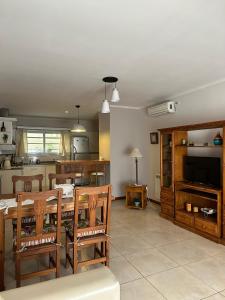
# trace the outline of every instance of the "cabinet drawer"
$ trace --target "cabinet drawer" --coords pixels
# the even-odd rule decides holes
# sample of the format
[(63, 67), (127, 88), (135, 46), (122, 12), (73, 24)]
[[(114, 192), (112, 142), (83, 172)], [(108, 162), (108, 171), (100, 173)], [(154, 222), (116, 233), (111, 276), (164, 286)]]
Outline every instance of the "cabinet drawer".
[(174, 216), (174, 210), (173, 206), (162, 203), (161, 204), (161, 211), (162, 213), (172, 217)]
[(188, 213), (180, 211), (176, 211), (176, 220), (180, 222), (189, 226), (192, 226), (193, 228), (194, 224), (194, 217), (193, 215), (189, 215)]
[(214, 224), (212, 223), (199, 218), (195, 218), (195, 228), (197, 229), (205, 232), (215, 236), (218, 236), (218, 228), (217, 224)]

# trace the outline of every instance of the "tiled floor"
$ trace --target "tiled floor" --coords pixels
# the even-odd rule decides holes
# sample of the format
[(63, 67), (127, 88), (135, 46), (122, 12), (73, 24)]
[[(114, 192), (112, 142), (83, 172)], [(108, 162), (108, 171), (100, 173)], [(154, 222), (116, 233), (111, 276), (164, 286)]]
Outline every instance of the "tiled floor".
[[(197, 299), (220, 300), (225, 300), (225, 246), (220, 245), (215, 243), (182, 229), (168, 221), (159, 217), (159, 207), (156, 205), (148, 205), (147, 209), (143, 211), (126, 209), (123, 201), (113, 201), (111, 224), (111, 260), (110, 265), (111, 269), (121, 284), (121, 300), (156, 300), (160, 299), (179, 300), (193, 300)], [(14, 273), (14, 264), (12, 258), (10, 242), (7, 243), (6, 285), (7, 289), (15, 286)], [(37, 266), (37, 263), (34, 260), (25, 266), (28, 271)], [(62, 266), (62, 274), (65, 275), (72, 273)], [(11, 233), (9, 229), (7, 242), (11, 240)], [(25, 283), (26, 284), (39, 281), (39, 278)]]

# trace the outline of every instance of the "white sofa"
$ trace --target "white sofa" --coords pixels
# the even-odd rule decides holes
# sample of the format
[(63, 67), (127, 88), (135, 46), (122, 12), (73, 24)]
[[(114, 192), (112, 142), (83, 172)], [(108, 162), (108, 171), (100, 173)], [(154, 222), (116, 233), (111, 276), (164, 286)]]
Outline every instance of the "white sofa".
[(85, 272), (74, 275), (71, 275), (35, 284), (30, 285), (23, 287), (6, 291), (0, 293), (0, 300), (10, 300), (20, 299), (29, 300), (73, 300), (77, 299), (82, 300), (120, 300), (120, 286), (114, 275), (112, 273), (107, 267), (100, 268)]

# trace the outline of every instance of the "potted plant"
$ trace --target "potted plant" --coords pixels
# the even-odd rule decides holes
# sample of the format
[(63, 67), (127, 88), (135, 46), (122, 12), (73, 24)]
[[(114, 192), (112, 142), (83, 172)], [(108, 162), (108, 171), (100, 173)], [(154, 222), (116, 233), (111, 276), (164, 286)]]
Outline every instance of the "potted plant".
[(8, 134), (3, 134), (3, 138), (2, 136), (4, 143), (7, 143), (9, 135), (8, 137)]

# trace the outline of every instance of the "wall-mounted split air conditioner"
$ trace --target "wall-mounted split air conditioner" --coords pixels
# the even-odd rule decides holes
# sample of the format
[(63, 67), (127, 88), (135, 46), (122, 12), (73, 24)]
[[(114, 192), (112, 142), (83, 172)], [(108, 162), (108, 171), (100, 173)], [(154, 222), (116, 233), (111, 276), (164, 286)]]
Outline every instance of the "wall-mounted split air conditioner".
[(156, 105), (149, 107), (148, 108), (148, 114), (153, 117), (157, 117), (165, 114), (174, 113), (176, 112), (176, 102), (172, 101), (169, 101)]

